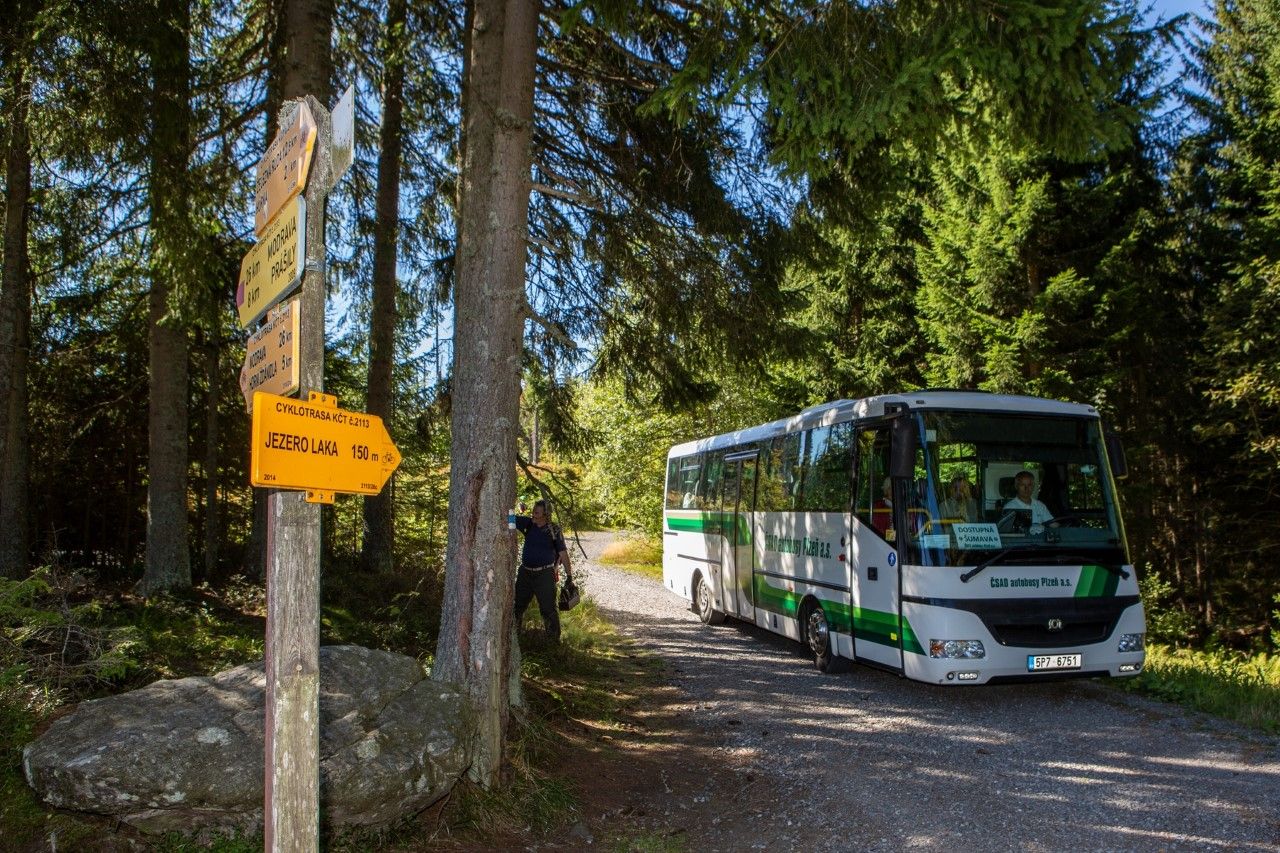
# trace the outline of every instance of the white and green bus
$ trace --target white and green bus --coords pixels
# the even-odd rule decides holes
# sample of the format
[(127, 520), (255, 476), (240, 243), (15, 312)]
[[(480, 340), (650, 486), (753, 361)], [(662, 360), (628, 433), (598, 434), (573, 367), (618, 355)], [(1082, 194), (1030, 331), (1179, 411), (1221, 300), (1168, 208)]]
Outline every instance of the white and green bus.
[(1134, 571), (1130, 563), (1113, 480), (1125, 469), (1118, 442), (1108, 440), (1094, 407), (1027, 397), (935, 390), (828, 403), (772, 423), (677, 445), (669, 451), (664, 516), (664, 585), (687, 600), (706, 624), (734, 617), (805, 643), (822, 671), (836, 671), (856, 661), (936, 684), (973, 684), (1049, 678), (1137, 675), (1144, 663), (1145, 618)]

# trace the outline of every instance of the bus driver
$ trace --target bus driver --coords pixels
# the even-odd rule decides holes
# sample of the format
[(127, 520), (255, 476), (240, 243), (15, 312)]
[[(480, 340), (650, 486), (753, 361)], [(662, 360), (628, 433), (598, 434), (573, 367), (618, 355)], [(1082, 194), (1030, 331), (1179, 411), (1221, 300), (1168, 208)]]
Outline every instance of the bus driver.
[(1034, 534), (1042, 533), (1044, 524), (1051, 522), (1054, 516), (1044, 503), (1033, 496), (1035, 488), (1035, 478), (1032, 472), (1024, 470), (1015, 475), (1014, 485), (1016, 494), (1004, 506), (1005, 513), (1017, 512), (1028, 513), (1030, 521), (1029, 533)]

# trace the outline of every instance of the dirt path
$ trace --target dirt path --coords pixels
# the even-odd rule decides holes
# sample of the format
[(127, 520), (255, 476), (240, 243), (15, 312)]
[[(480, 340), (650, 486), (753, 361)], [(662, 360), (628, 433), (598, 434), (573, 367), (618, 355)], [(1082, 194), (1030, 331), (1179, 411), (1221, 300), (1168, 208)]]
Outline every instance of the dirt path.
[(1280, 740), (1089, 681), (952, 689), (923, 685), (860, 666), (840, 677), (817, 673), (796, 643), (738, 622), (709, 628), (657, 582), (601, 566), (593, 560), (609, 539), (606, 533), (585, 536), (587, 593), (627, 636), (664, 661), (669, 686), (655, 706), (640, 712), (642, 736), (618, 747), (608, 770), (615, 793), (595, 800), (605, 811), (583, 815), (595, 839), (637, 837), (690, 850), (893, 850), (907, 848), (946, 850), (1280, 850)]

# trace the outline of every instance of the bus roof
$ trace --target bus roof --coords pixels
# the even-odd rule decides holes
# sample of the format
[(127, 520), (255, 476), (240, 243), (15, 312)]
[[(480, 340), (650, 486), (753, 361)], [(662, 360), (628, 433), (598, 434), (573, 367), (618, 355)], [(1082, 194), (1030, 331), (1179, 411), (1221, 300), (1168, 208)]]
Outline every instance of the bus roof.
[(884, 416), (887, 407), (902, 406), (909, 410), (940, 409), (1062, 415), (1076, 417), (1099, 417), (1094, 406), (1027, 396), (994, 394), (978, 391), (926, 390), (917, 392), (882, 395), (855, 400), (838, 400), (811, 407), (793, 416), (737, 431), (682, 443), (671, 447), (668, 456), (678, 456), (754, 442), (791, 432), (853, 420), (865, 420)]

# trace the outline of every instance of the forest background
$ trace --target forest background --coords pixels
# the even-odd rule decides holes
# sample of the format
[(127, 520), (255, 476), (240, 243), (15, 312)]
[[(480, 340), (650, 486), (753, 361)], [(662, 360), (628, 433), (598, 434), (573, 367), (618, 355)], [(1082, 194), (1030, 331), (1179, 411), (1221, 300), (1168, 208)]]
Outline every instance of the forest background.
[[(655, 535), (661, 520), (663, 457), (670, 444), (776, 418), (822, 401), (935, 385), (1034, 394), (1095, 404), (1126, 444), (1131, 476), (1121, 485), (1130, 549), (1143, 578), (1155, 637), (1195, 645), (1274, 653), (1280, 635), (1280, 3), (1220, 1), (1201, 22), (1124, 2), (968, 4), (601, 3), (545, 3), (539, 23), (526, 295), (522, 411), (521, 495), (551, 495), (566, 525), (617, 524)], [(37, 661), (82, 662), (89, 689), (125, 682), (147, 657), (123, 626), (169, 592), (260, 589), (265, 544), (262, 501), (248, 485), (248, 422), (237, 380), (245, 343), (233, 307), (240, 262), (252, 242), (252, 180), (291, 80), (290, 28), (309, 28), (329, 50), (309, 56), (312, 93), (328, 104), (349, 84), (356, 86), (357, 134), (354, 169), (329, 200), (330, 291), (325, 383), (345, 407), (383, 415), (405, 459), (381, 498), (343, 498), (323, 513), (324, 634), (431, 657), (440, 616), (448, 516), (454, 265), (466, 5), (412, 0), (126, 0), (112, 4), (5, 0), (0, 135), (5, 152), (3, 289), (0, 295), (0, 563), (5, 578), (5, 691), (43, 683)], [(79, 658), (51, 645), (50, 624), (82, 626)], [(226, 664), (262, 651), (252, 644), (225, 649)]]

